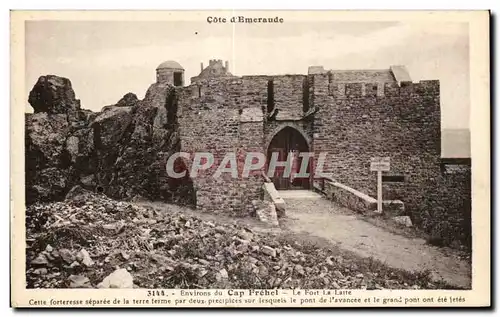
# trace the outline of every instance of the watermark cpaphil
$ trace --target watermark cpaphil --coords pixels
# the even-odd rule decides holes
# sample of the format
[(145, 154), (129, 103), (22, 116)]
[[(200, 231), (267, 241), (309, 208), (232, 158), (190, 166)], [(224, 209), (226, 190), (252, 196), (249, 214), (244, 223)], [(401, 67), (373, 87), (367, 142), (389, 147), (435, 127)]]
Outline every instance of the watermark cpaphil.
[[(182, 178), (188, 176), (192, 178), (199, 177), (202, 173), (205, 178), (208, 171), (212, 171), (210, 176), (216, 178), (220, 177), (224, 174), (229, 175), (233, 178), (247, 178), (251, 175), (256, 175), (264, 171), (268, 177), (273, 177), (278, 175), (284, 178), (303, 178), (316, 177), (322, 175), (327, 152), (320, 152), (314, 162), (315, 154), (312, 152), (303, 152), (291, 151), (285, 154), (282, 152), (271, 152), (269, 157), (260, 152), (248, 152), (244, 154), (232, 152), (228, 152), (221, 158), (217, 159), (213, 153), (207, 152), (197, 152), (193, 153), (183, 152), (176, 152), (169, 157), (166, 164), (167, 175), (172, 178)], [(282, 157), (286, 155), (286, 160)]]

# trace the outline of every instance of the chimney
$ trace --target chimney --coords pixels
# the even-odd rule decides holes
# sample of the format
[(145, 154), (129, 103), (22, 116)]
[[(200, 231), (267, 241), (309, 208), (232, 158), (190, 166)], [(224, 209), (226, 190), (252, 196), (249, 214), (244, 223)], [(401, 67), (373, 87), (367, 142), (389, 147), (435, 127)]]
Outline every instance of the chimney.
[(229, 65), (228, 61), (225, 61), (225, 69), (227, 73), (229, 70)]
[(203, 71), (204, 70), (203, 63), (202, 61), (201, 63), (201, 71)]

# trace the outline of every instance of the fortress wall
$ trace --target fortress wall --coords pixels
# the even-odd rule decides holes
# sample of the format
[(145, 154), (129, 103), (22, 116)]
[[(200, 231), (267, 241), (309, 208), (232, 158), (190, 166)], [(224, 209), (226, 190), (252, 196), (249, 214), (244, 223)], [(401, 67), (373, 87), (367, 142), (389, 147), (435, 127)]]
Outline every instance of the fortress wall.
[[(239, 159), (238, 160), (239, 166), (238, 170), (240, 174), (243, 173), (243, 169), (246, 157), (249, 152), (265, 153), (263, 146), (264, 135), (263, 122), (246, 122), (240, 124), (240, 139), (238, 151), (239, 155)], [(248, 177), (239, 177), (238, 182), (241, 205), (242, 210), (240, 212), (245, 215), (253, 213), (253, 209), (252, 200), (256, 200), (261, 199), (263, 178), (260, 171), (255, 170), (250, 172)], [(255, 159), (252, 163), (257, 163)]]
[[(183, 87), (178, 109), (182, 151), (191, 152), (202, 151), (214, 153), (215, 165), (212, 169), (205, 171), (193, 180), (197, 194), (197, 207), (205, 211), (216, 212), (224, 210), (239, 215), (245, 215), (251, 212), (251, 201), (260, 198), (262, 181), (260, 172), (242, 180), (241, 175), (247, 152), (258, 152), (266, 154), (270, 136), (284, 126), (296, 124), (310, 139), (312, 135), (312, 122), (296, 122), (303, 117), (304, 83), (307, 77), (303, 75), (286, 75), (284, 76), (247, 76), (221, 79), (202, 80), (188, 87)], [(223, 173), (221, 179), (211, 177), (227, 153), (236, 153), (239, 169), (239, 176), (236, 180), (228, 173)], [(267, 121), (268, 104), (279, 110), (280, 121)]]
[[(246, 179), (241, 178), (242, 169), (247, 152), (257, 151), (262, 152), (264, 139), (263, 132), (263, 119), (262, 108), (266, 108), (267, 100), (267, 77), (249, 78), (236, 78), (201, 81), (194, 85), (183, 88), (179, 104), (179, 119), (182, 151), (191, 152), (209, 152), (215, 155), (215, 164), (211, 169), (200, 172), (197, 177), (193, 179), (197, 196), (197, 207), (203, 211), (214, 212), (227, 212), (239, 216), (244, 216), (251, 212), (251, 201), (260, 197), (261, 176), (254, 175)], [(234, 153), (236, 157), (238, 166), (238, 177), (234, 178), (227, 172), (216, 178), (212, 176), (228, 153)]]
[(274, 100), (275, 106), (280, 112), (277, 117), (283, 116), (283, 118), (300, 119), (303, 114), (303, 87), (306, 76), (302, 75), (287, 75), (283, 76), (276, 76), (273, 78), (274, 94)]
[[(403, 182), (384, 183), (384, 199), (401, 199), (417, 224), (422, 218), (421, 201), (439, 190), (438, 184), (442, 182), (439, 164), (440, 154), (440, 126), (439, 81), (401, 82), (401, 86), (395, 83), (367, 82), (338, 83), (333, 81), (329, 73), (306, 76), (299, 75), (275, 76), (249, 76), (202, 81), (188, 87), (181, 88), (178, 111), (182, 151), (195, 152), (199, 150), (215, 154), (216, 165), (211, 169), (203, 172), (193, 181), (197, 194), (197, 207), (203, 211), (216, 212), (228, 212), (234, 215), (244, 216), (252, 212), (251, 201), (260, 198), (262, 179), (258, 173), (242, 180), (241, 175), (247, 152), (267, 153), (267, 147), (274, 133), (286, 126), (292, 126), (308, 137), (316, 162), (321, 152), (328, 152), (323, 170), (340, 182), (372, 196), (376, 196), (376, 173), (369, 170), (371, 157), (388, 155), (391, 159), (391, 170), (388, 175), (403, 177)], [(217, 178), (211, 177), (227, 153), (236, 153), (239, 169), (238, 178), (232, 178), (228, 172)], [(310, 109), (317, 108), (319, 112), (303, 120), (305, 97)], [(267, 120), (269, 104), (279, 110), (277, 120)], [(430, 206), (443, 205), (442, 201), (435, 200)]]
[(239, 156), (238, 160), (239, 168), (239, 174), (238, 183), (239, 189), (238, 193), (240, 201), (241, 215), (247, 215), (253, 212), (252, 200), (260, 199), (262, 194), (262, 177), (260, 171), (251, 172), (249, 176), (244, 178), (241, 176), (246, 157), (249, 152), (265, 153), (264, 144), (265, 140), (264, 131), (264, 122), (266, 113), (268, 98), (268, 85), (269, 77), (265, 76), (246, 76), (241, 78), (241, 93), (234, 92), (232, 96), (239, 107), (240, 115), (239, 119), (240, 123), (240, 137), (238, 145), (238, 150)]
[(400, 88), (396, 83), (355, 83), (339, 84), (329, 82), (328, 75), (314, 75), (314, 103), (320, 107), (320, 112), (315, 115), (315, 135), (314, 144), (315, 152), (328, 151), (328, 155), (325, 170), (332, 173), (332, 177), (340, 182), (370, 195), (376, 195), (376, 173), (369, 170), (371, 156), (387, 156), (391, 158), (391, 171), (387, 174), (404, 176), (404, 183), (389, 183), (384, 186), (384, 199), (401, 199), (409, 211), (417, 210), (420, 202), (427, 191), (438, 190), (434, 182), (440, 175), (439, 163), (440, 153), (440, 126), (439, 81), (424, 81), (417, 83), (402, 83)]
[(232, 199), (229, 189), (234, 182), (230, 177), (216, 179), (211, 176), (228, 151), (236, 152), (239, 133), (238, 110), (231, 103), (225, 87), (221, 82), (208, 82), (200, 87), (185, 87), (179, 102), (179, 116), (181, 147), (181, 151), (193, 154), (188, 162), (188, 169), (191, 170), (193, 155), (197, 152), (208, 152), (213, 154), (216, 165), (209, 169), (200, 171), (193, 181), (195, 187), (197, 208), (203, 211), (217, 212), (233, 211), (235, 203)]
[(330, 173), (337, 170), (334, 167), (335, 159), (330, 155), (331, 150), (338, 142), (338, 138), (335, 134), (336, 127), (339, 123), (334, 110), (335, 104), (334, 99), (329, 92), (329, 77), (327, 73), (311, 76), (309, 76), (309, 102), (310, 106), (315, 107), (320, 110), (314, 116), (314, 120), (312, 125), (313, 139), (313, 143), (312, 150), (315, 154), (315, 159), (319, 158), (320, 153), (324, 152), (328, 153), (327, 159), (324, 163), (322, 171), (326, 173)]
[(267, 104), (267, 100), (268, 96), (267, 91), (268, 76), (257, 76), (253, 77), (249, 76), (245, 76), (238, 80), (240, 83), (241, 81), (240, 90), (231, 90), (231, 97), (235, 102), (238, 108), (239, 109), (252, 108), (265, 109)]
[(395, 82), (395, 79), (391, 71), (389, 69), (385, 70), (330, 70), (330, 82), (344, 82), (342, 83), (351, 82), (383, 82), (381, 83), (390, 82)]

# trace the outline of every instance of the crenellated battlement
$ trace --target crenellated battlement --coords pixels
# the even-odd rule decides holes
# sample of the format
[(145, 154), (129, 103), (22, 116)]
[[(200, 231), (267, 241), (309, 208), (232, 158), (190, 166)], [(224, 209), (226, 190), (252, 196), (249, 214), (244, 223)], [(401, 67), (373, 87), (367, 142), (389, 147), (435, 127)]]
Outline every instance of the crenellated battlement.
[[(219, 109), (235, 109), (241, 112), (248, 108), (262, 109), (264, 115), (272, 113), (277, 110), (276, 120), (301, 120), (312, 110), (327, 107), (335, 104), (335, 100), (353, 101), (363, 104), (372, 104), (374, 100), (383, 100), (387, 98), (399, 99), (398, 104), (407, 104), (405, 100), (409, 101), (426, 98), (436, 99), (440, 94), (440, 84), (438, 80), (425, 80), (417, 82), (405, 81), (399, 82), (360, 82), (340, 83), (333, 81), (330, 74), (315, 74), (311, 75), (281, 75), (275, 76), (261, 75), (234, 77), (209, 78), (198, 81), (183, 89), (182, 95), (186, 103), (183, 111), (201, 111)], [(439, 99), (435, 105), (439, 105)]]
[(222, 92), (245, 95), (268, 93), (269, 82), (272, 82), (272, 85), (278, 94), (297, 95), (302, 95), (303, 91), (303, 81), (308, 76), (299, 74), (297, 75), (276, 75), (272, 76), (268, 75), (249, 75), (238, 77), (227, 77), (211, 78), (199, 80), (187, 87), (191, 92), (191, 98), (198, 98), (208, 94), (217, 94)]
[(267, 84), (269, 80), (272, 80), (272, 77), (266, 76), (244, 76), (242, 77), (229, 77), (213, 78), (200, 80), (187, 87), (191, 92), (191, 98), (200, 98), (209, 95), (223, 95), (228, 94), (228, 96), (237, 97), (258, 93), (260, 94), (267, 93)]
[(200, 97), (212, 90), (216, 91), (224, 87), (229, 91), (237, 92), (241, 88), (244, 92), (247, 87), (254, 87), (250, 90), (258, 89), (256, 88), (265, 89), (267, 82), (272, 81), (275, 88), (286, 87), (289, 94), (291, 89), (297, 89), (296, 93), (300, 93), (303, 80), (307, 77), (309, 84), (317, 94), (328, 95), (338, 98), (385, 97), (416, 95), (440, 95), (440, 85), (439, 80), (423, 80), (418, 82), (404, 81), (397, 83), (385, 82), (361, 82), (339, 83), (331, 80), (330, 74), (314, 74), (309, 76), (301, 75), (287, 75), (273, 76), (261, 75), (224, 78), (217, 78), (206, 80), (201, 80), (189, 86), (192, 92), (192, 97)]
[(385, 97), (417, 95), (440, 95), (440, 84), (438, 80), (422, 80), (424, 81), (414, 82), (388, 83), (328, 83), (328, 95), (338, 98)]
[(209, 62), (209, 66), (213, 66), (217, 64), (220, 64), (222, 67), (222, 60), (220, 59), (210, 59)]

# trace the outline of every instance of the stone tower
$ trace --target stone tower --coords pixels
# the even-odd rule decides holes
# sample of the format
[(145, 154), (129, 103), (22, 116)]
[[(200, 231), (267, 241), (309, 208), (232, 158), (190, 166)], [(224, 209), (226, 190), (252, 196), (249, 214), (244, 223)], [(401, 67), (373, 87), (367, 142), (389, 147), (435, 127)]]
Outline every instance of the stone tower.
[(201, 63), (201, 71), (199, 75), (191, 78), (191, 83), (195, 83), (201, 80), (205, 80), (209, 79), (227, 77), (234, 77), (229, 71), (229, 62), (227, 61), (223, 65), (223, 61), (219, 59), (213, 59), (209, 61), (209, 65), (205, 68), (203, 68), (203, 63)]
[(162, 63), (156, 68), (156, 79), (157, 83), (167, 83), (177, 87), (181, 87), (184, 86), (184, 68), (177, 62), (169, 60)]

